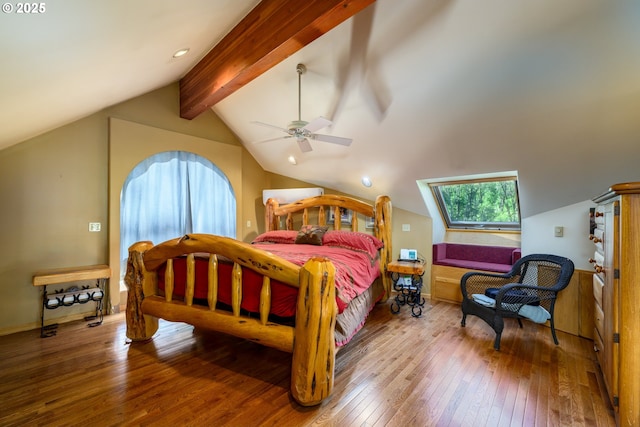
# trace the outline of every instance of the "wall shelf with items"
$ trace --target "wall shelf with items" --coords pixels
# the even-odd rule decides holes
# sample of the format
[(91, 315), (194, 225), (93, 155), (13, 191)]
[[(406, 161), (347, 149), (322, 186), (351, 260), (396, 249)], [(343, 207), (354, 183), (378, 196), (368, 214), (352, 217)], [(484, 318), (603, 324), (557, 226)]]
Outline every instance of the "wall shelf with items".
[[(106, 280), (110, 278), (111, 272), (109, 265), (94, 265), (90, 266), (54, 269), (36, 272), (33, 277), (33, 286), (43, 286), (41, 316), (41, 337), (44, 338), (56, 335), (57, 323), (45, 325), (45, 311), (64, 307), (70, 307), (77, 304), (96, 303), (95, 315), (85, 317), (86, 321), (95, 320), (87, 326), (91, 327), (101, 325), (103, 318), (103, 302), (106, 290)], [(57, 285), (96, 280), (95, 285), (75, 285), (48, 292), (47, 285)]]

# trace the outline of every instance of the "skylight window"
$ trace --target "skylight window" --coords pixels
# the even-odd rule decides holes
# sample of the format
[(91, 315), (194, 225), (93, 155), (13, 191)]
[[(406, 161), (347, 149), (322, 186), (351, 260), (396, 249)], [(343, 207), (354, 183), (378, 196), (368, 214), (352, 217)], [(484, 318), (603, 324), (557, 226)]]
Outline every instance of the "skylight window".
[(429, 183), (430, 187), (447, 228), (452, 229), (495, 230), (520, 231), (520, 214), (517, 181), (516, 176), (463, 180)]

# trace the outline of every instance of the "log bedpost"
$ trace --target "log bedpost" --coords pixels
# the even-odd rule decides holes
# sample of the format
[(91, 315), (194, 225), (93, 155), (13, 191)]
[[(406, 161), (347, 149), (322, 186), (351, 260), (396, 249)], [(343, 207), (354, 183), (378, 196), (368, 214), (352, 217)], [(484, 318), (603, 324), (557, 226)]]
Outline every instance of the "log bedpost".
[(279, 204), (275, 199), (271, 198), (267, 200), (265, 208), (266, 212), (265, 213), (265, 231), (278, 230), (279, 228), (279, 217), (275, 215), (275, 209), (278, 208)]
[(380, 265), (383, 285), (385, 292), (384, 300), (388, 299), (391, 294), (392, 285), (391, 280), (386, 270), (387, 266), (392, 260), (392, 205), (389, 196), (377, 196), (375, 204), (375, 213), (374, 224), (376, 236), (385, 244), (381, 251), (381, 260)]
[(300, 404), (304, 406), (311, 406), (316, 405), (331, 394), (334, 380), (334, 368), (336, 351), (334, 333), (337, 311), (337, 305), (335, 299), (335, 269), (332, 263), (322, 258), (312, 258), (305, 263), (300, 272), (300, 285), (297, 305), (291, 376), (291, 389), (292, 397)]
[(158, 318), (143, 314), (142, 309), (142, 305), (145, 295), (152, 295), (155, 291), (157, 279), (157, 274), (148, 272), (144, 266), (143, 255), (145, 251), (153, 246), (152, 242), (146, 241), (136, 243), (129, 248), (129, 257), (127, 263), (127, 269), (125, 277), (125, 282), (128, 290), (126, 312), (126, 325), (127, 327), (126, 336), (133, 341), (144, 341), (149, 340), (158, 329)]

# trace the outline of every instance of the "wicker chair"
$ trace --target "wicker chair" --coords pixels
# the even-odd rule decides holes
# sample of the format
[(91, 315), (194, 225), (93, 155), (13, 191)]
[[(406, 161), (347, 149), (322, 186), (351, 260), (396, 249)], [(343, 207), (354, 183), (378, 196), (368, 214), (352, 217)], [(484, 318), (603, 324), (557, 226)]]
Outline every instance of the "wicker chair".
[[(474, 315), (479, 317), (491, 326), (496, 333), (494, 348), (499, 351), (501, 336), (504, 326), (504, 318), (516, 318), (522, 328), (521, 319), (527, 316), (534, 319), (540, 323), (545, 323), (548, 317), (554, 342), (558, 344), (554, 323), (554, 306), (558, 292), (568, 286), (574, 270), (574, 264), (570, 259), (554, 255), (533, 254), (524, 257), (516, 262), (510, 272), (505, 274), (495, 274), (476, 272), (468, 272), (461, 278), (462, 304), (462, 317), (461, 326), (465, 327), (467, 315)], [(543, 318), (530, 317), (530, 313), (543, 313)]]

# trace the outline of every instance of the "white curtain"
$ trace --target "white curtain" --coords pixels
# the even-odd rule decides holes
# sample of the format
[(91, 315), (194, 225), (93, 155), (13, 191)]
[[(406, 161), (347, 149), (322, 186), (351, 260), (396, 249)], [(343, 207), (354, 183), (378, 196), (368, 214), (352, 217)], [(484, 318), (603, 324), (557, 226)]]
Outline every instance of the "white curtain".
[(189, 233), (204, 233), (221, 235), (236, 238), (236, 202), (234, 193), (226, 176), (210, 161), (195, 154), (181, 151), (171, 151), (156, 154), (144, 160), (135, 167), (126, 179), (121, 193), (120, 238), (121, 270), (121, 284), (124, 277), (129, 246), (137, 241), (149, 240), (156, 244)]

